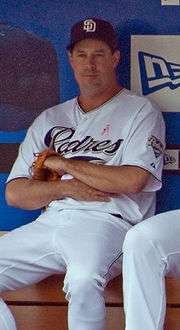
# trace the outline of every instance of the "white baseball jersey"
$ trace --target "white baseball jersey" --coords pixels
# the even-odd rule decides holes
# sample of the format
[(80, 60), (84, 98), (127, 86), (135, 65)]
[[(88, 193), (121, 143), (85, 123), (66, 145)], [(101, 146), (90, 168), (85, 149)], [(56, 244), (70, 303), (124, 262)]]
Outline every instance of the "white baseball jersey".
[[(161, 188), (161, 175), (163, 164), (164, 136), (165, 132), (164, 123), (160, 111), (155, 108), (150, 101), (143, 97), (138, 96), (123, 88), (119, 93), (99, 107), (89, 112), (84, 112), (80, 107), (78, 103), (78, 97), (49, 109), (40, 114), (29, 129), (25, 139), (21, 145), (19, 150), (19, 154), (15, 162), (7, 181), (24, 177), (31, 178), (30, 168), (35, 158), (34, 154), (42, 151), (50, 145), (60, 154), (67, 158), (84, 160), (100, 164), (121, 166), (122, 165), (135, 165), (147, 170), (152, 174), (147, 185), (140, 193), (121, 194), (118, 198), (113, 198), (108, 202), (88, 202), (79, 201), (69, 198), (52, 201), (48, 207), (58, 209), (82, 209), (119, 214), (125, 219), (132, 223), (136, 223), (154, 214), (155, 208), (155, 191)], [(64, 175), (60, 180), (73, 178), (69, 175)]]

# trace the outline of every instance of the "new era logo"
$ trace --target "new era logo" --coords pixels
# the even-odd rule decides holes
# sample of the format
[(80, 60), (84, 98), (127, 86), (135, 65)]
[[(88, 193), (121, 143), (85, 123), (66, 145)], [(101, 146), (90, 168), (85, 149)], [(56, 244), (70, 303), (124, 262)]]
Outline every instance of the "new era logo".
[(144, 95), (147, 95), (166, 87), (170, 88), (172, 90), (177, 89), (180, 85), (180, 64), (174, 63), (167, 61), (162, 57), (140, 51), (139, 53), (138, 51), (138, 57), (140, 70), (142, 89)]

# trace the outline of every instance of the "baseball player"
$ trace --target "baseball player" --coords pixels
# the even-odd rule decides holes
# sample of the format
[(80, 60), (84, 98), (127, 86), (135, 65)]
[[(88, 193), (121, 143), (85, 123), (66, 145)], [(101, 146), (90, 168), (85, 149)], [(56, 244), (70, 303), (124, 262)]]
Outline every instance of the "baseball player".
[[(164, 139), (164, 123), (160, 113), (146, 98), (137, 96), (119, 85), (116, 76), (116, 69), (120, 59), (120, 52), (118, 48), (116, 33), (110, 23), (100, 19), (93, 18), (76, 23), (71, 29), (71, 38), (68, 48), (69, 60), (81, 93), (74, 98), (45, 111), (37, 118), (29, 129), (25, 139), (20, 147), (17, 159), (7, 180), (6, 197), (8, 204), (27, 209), (47, 208), (36, 221), (15, 230), (0, 239), (0, 251), (4, 251), (0, 258), (0, 290), (16, 289), (28, 284), (34, 283), (54, 273), (65, 273), (64, 291), (69, 302), (68, 315), (68, 329), (73, 330), (105, 330), (105, 307), (103, 293), (108, 281), (121, 272), (122, 246), (126, 233), (133, 225), (154, 214), (155, 202), (155, 193), (161, 186), (161, 174), (163, 161)], [(55, 151), (43, 163), (44, 168), (59, 174), (60, 179), (55, 181), (36, 180), (32, 176), (32, 165), (36, 160), (36, 155), (48, 147)], [(0, 329), (16, 329), (15, 322), (6, 305), (1, 300)]]
[(163, 330), (166, 308), (165, 276), (180, 277), (180, 210), (174, 210), (154, 216), (133, 227), (127, 234), (124, 242), (123, 251), (123, 266), (124, 288), (124, 301), (126, 317), (126, 330), (137, 330), (141, 329), (152, 330)]

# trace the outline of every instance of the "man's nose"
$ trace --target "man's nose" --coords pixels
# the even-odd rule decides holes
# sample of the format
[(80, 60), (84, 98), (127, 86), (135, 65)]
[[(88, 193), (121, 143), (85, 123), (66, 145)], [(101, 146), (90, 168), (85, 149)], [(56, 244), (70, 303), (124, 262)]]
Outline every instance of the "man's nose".
[(88, 56), (87, 59), (86, 64), (90, 67), (95, 68), (96, 66), (95, 57), (91, 55), (92, 56)]

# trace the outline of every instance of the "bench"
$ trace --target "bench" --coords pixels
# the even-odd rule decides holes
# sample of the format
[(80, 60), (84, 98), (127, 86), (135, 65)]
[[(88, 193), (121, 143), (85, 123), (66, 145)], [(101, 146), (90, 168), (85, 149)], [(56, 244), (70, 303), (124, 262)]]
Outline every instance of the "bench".
[[(38, 283), (16, 291), (10, 291), (3, 293), (2, 297), (9, 306), (16, 319), (18, 330), (67, 330), (67, 301), (65, 300), (63, 291), (62, 291), (64, 275), (60, 275), (51, 276)], [(123, 297), (122, 292), (122, 277), (118, 277), (111, 281), (105, 290), (105, 298), (107, 314), (107, 330), (115, 330), (124, 329)], [(178, 279), (170, 278), (166, 278), (167, 302), (167, 309), (165, 330), (180, 330), (180, 282)]]
[[(64, 297), (62, 289), (64, 275), (53, 275), (37, 284), (15, 291), (9, 291), (3, 294), (3, 298), (9, 306), (15, 316), (18, 330), (68, 330), (66, 318), (67, 314), (67, 302)], [(115, 330), (124, 329), (123, 299), (122, 294), (122, 277), (118, 277), (111, 281), (105, 290), (105, 297), (107, 313), (107, 330)], [(167, 313), (165, 330), (180, 330), (180, 281), (176, 279), (166, 279), (167, 291)]]

